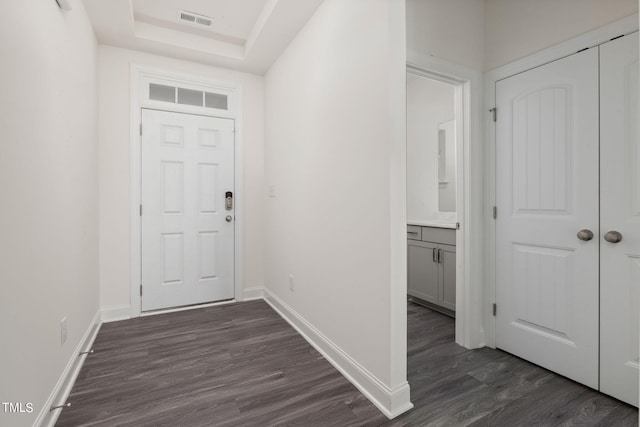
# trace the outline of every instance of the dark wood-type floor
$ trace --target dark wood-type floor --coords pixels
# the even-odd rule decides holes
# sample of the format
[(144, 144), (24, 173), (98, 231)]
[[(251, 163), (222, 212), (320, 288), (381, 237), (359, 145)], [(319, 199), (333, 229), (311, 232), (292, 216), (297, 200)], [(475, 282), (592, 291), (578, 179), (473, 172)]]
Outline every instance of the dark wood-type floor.
[(56, 426), (266, 426), (284, 425), (305, 426), (560, 426), (638, 426), (638, 413), (636, 409), (503, 352), (490, 349), (469, 351), (454, 344), (454, 320), (409, 302), (408, 374), (414, 409), (390, 422), (263, 301), (253, 301), (103, 324), (93, 347), (96, 353), (88, 357), (68, 399), (72, 406), (62, 410)]

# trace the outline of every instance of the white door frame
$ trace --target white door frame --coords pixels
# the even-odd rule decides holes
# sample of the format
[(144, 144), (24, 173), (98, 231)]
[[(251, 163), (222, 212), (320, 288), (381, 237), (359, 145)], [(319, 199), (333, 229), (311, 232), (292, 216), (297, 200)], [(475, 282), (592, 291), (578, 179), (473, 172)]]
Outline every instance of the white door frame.
[[(594, 47), (610, 40), (615, 37), (632, 33), (638, 30), (639, 23), (637, 14), (630, 16), (587, 33), (543, 50), (539, 52), (490, 71), (485, 74), (485, 102), (484, 115), (486, 148), (485, 171), (486, 178), (485, 197), (485, 212), (490, 213), (496, 204), (496, 161), (496, 128), (490, 111), (495, 105), (495, 90), (496, 82), (503, 79), (573, 54), (585, 48)], [(496, 231), (495, 222), (491, 214), (487, 214), (485, 223), (486, 237), (484, 250), (486, 254), (485, 283), (487, 283), (484, 300), (484, 322), (486, 334), (486, 345), (495, 348), (495, 319), (492, 314), (492, 307), (495, 302), (496, 242)]]
[[(407, 54), (407, 72), (451, 84), (455, 86), (455, 111), (457, 134), (463, 137), (458, 139), (456, 148), (457, 178), (456, 208), (458, 221), (461, 226), (456, 238), (456, 305), (455, 338), (457, 343), (467, 348), (476, 348), (484, 346), (484, 332), (482, 326), (482, 248), (481, 243), (482, 211), (479, 205), (481, 198), (478, 194), (482, 192), (482, 174), (480, 118), (481, 118), (481, 73), (444, 60), (409, 50)], [(473, 198), (475, 188), (479, 189)]]
[[(142, 316), (140, 291), (141, 277), (141, 219), (140, 215), (141, 191), (141, 109), (145, 108), (231, 119), (235, 120), (234, 177), (235, 193), (234, 197), (235, 207), (234, 283), (235, 301), (243, 300), (243, 209), (244, 205), (242, 155), (242, 84), (236, 83), (222, 82), (195, 76), (175, 73), (165, 70), (132, 64), (130, 68), (130, 139), (131, 143), (130, 186), (130, 250), (131, 254), (130, 275), (130, 318)], [(148, 100), (148, 81), (160, 81), (180, 87), (195, 88), (227, 94), (229, 98), (229, 109), (226, 111)]]

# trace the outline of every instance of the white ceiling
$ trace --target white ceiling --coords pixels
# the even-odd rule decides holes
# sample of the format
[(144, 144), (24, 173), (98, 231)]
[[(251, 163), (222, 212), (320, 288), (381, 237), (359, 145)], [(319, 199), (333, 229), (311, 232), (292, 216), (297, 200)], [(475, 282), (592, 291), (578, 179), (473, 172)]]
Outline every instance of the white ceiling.
[[(305, 24), (323, 0), (83, 0), (98, 39), (101, 43), (220, 66), (260, 74), (265, 72)], [(200, 28), (181, 22), (177, 19), (178, 9), (214, 18), (213, 29)]]

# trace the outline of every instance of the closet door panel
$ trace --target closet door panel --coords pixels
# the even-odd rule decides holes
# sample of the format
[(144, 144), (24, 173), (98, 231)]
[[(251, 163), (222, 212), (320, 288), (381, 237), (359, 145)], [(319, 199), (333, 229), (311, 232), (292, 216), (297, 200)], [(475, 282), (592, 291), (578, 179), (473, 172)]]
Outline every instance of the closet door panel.
[[(601, 137), (600, 148), (601, 230), (600, 237), (601, 259), (601, 303), (600, 390), (632, 405), (638, 406), (639, 328), (638, 307), (640, 280), (640, 151), (638, 139), (638, 33), (605, 43), (600, 47)], [(619, 232), (623, 239), (615, 244), (606, 240), (606, 232)]]
[(598, 240), (582, 241), (576, 235), (582, 229), (589, 229), (598, 236), (598, 49), (593, 48), (505, 79), (496, 83), (496, 106), (498, 110), (496, 129), (496, 195), (498, 210), (496, 225), (496, 346), (507, 351), (594, 388), (598, 388)]

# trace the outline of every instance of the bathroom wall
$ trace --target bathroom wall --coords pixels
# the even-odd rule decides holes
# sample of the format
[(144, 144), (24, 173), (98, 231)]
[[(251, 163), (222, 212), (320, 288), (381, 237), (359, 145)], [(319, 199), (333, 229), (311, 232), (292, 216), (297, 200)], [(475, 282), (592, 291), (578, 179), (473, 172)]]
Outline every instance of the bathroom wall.
[[(439, 210), (438, 151), (438, 130), (441, 123), (454, 119), (454, 87), (450, 85), (408, 73), (407, 81), (407, 221), (433, 219)], [(455, 188), (455, 174), (449, 174), (447, 188)], [(446, 160), (455, 162), (455, 158)], [(446, 199), (450, 200), (450, 194)]]

